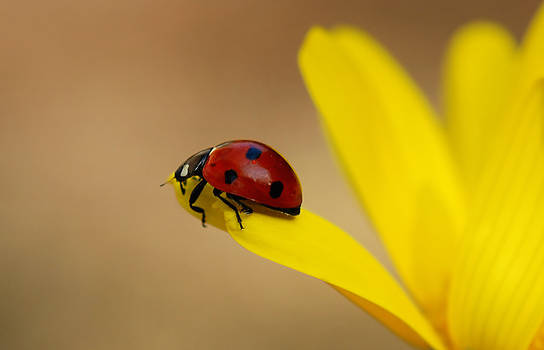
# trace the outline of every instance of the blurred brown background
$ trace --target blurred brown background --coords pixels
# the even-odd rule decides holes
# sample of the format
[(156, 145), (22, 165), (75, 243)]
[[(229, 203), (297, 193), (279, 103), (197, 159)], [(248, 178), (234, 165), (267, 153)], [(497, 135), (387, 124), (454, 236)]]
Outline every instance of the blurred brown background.
[(469, 20), (484, 17), (500, 21), (520, 37), (539, 1), (430, 1), (372, 0), (350, 1), (81, 1), (58, 0), (5, 2), (0, 7), (0, 160), (1, 164), (0, 239), (0, 349), (407, 349), (398, 339), (323, 283), (248, 253), (215, 228), (204, 229), (177, 205), (171, 189), (159, 189), (159, 183), (191, 153), (229, 139), (246, 138), (261, 140), (280, 150), (294, 165), (304, 186), (305, 205), (349, 231), (389, 266), (378, 240), (365, 222), (325, 145), (311, 101), (306, 93), (296, 66), (296, 52), (310, 25), (354, 24), (370, 31), (391, 49), (436, 103), (438, 99), (441, 56), (449, 36), (456, 27)]

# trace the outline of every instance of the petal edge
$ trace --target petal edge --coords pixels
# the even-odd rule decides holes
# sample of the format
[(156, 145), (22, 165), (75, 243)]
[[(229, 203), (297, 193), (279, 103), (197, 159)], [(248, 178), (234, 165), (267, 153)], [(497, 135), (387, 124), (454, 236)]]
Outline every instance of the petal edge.
[[(310, 30), (299, 53), (299, 65), (309, 92), (320, 114), (324, 130), (349, 180), (381, 237), (402, 279), (428, 316), (444, 309), (446, 290), (457, 241), (464, 223), (465, 207), (463, 189), (447, 144), (444, 132), (425, 99), (416, 86), (382, 47), (368, 35), (353, 29), (342, 28), (331, 31), (316, 27)], [(431, 243), (434, 249), (424, 249)]]
[(264, 214), (256, 212), (243, 218), (245, 229), (240, 231), (235, 216), (228, 212), (225, 213), (225, 221), (229, 233), (235, 241), (248, 250), (262, 257), (327, 282), (349, 299), (369, 313), (406, 341), (419, 348), (445, 349), (439, 337), (405, 292), (382, 265), (365, 249), (346, 233), (332, 224), (307, 210), (303, 210), (297, 218), (283, 218), (276, 215)]

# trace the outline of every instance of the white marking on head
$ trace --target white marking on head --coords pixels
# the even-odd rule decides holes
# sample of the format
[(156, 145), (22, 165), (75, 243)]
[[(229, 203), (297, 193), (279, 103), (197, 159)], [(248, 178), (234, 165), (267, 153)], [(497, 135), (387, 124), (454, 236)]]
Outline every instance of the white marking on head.
[(185, 177), (188, 173), (189, 164), (184, 164), (184, 165), (181, 171), (180, 175), (181, 177)]

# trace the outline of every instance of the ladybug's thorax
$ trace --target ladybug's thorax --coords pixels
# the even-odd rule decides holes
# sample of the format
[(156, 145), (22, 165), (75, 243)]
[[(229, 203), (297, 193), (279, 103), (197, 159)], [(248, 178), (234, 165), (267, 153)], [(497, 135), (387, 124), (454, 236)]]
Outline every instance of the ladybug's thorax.
[(189, 178), (194, 176), (198, 176), (202, 177), (202, 170), (207, 160), (209, 155), (213, 148), (208, 148), (197, 153), (190, 157), (177, 169), (175, 173), (175, 177), (177, 181), (181, 182)]

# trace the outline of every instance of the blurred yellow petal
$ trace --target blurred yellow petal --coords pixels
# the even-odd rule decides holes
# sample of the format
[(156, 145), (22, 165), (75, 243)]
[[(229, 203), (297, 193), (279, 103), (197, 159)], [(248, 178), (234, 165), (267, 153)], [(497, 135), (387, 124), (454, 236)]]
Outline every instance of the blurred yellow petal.
[(544, 279), (541, 274), (544, 269), (544, 173), (544, 139), (542, 134), (544, 130), (544, 82), (539, 82), (516, 115), (516, 119), (509, 123), (501, 125), (493, 152), (483, 170), (482, 181), (475, 194), (474, 215), (469, 221), (466, 246), (453, 277), (448, 316), (452, 337), (460, 349), (527, 349), (544, 319)]
[(544, 323), (540, 328), (532, 342), (528, 350), (543, 350), (544, 348)]
[(322, 218), (304, 209), (299, 217), (289, 218), (282, 215), (275, 215), (256, 213), (243, 217), (244, 230), (240, 230), (233, 212), (225, 212), (228, 232), (241, 246), (258, 255), (324, 281), (334, 286), (343, 294), (383, 323), (394, 332), (416, 347), (423, 348), (444, 349), (439, 338), (430, 325), (404, 291), (381, 264), (365, 249), (351, 237), (340, 229)]
[(521, 50), (521, 68), (519, 89), (518, 91), (522, 98), (536, 81), (544, 78), (544, 4), (543, 2), (537, 13), (533, 18), (522, 43)]
[[(306, 210), (296, 217), (291, 217), (262, 207), (254, 206), (255, 212), (249, 215), (242, 214), (244, 230), (240, 230), (233, 211), (213, 195), (211, 186), (206, 185), (195, 204), (205, 210), (207, 223), (228, 232), (241, 246), (258, 255), (322, 280), (328, 283), (384, 324), (395, 333), (416, 347), (422, 348), (445, 349), (439, 337), (405, 292), (382, 265), (365, 249), (346, 233), (329, 222)], [(169, 181), (174, 187), (178, 201), (188, 212), (200, 220), (202, 216), (189, 208), (188, 199), (191, 192), (201, 179), (194, 177), (187, 180), (185, 195), (181, 192), (179, 184), (175, 180)]]
[(428, 314), (443, 312), (446, 292), (452, 261), (457, 251), (455, 247), (464, 221), (464, 199), (459, 180), (446, 144), (445, 135), (428, 104), (415, 85), (383, 48), (368, 35), (351, 29), (342, 28), (330, 32), (315, 27), (308, 34), (299, 54), (300, 67), (308, 89), (321, 115), (324, 128), (342, 166), (383, 240), (402, 279)]
[[(501, 116), (500, 114), (498, 124), (510, 125), (516, 121), (518, 112), (525, 102), (529, 93), (536, 82), (544, 78), (544, 4), (543, 2), (535, 16), (534, 16), (524, 37), (519, 51), (518, 66), (515, 73), (515, 80), (512, 81), (512, 92), (507, 101), (508, 104)], [(502, 137), (499, 135), (493, 135), (492, 139)]]
[(510, 33), (497, 24), (486, 22), (478, 22), (464, 26), (454, 35), (449, 47), (444, 68), (444, 104), (447, 123), (447, 129), (454, 151), (463, 173), (466, 184), (470, 189), (474, 189), (483, 162), (489, 150), (489, 144), (493, 130), (505, 108), (512, 83), (512, 76), (516, 54), (516, 42)]

